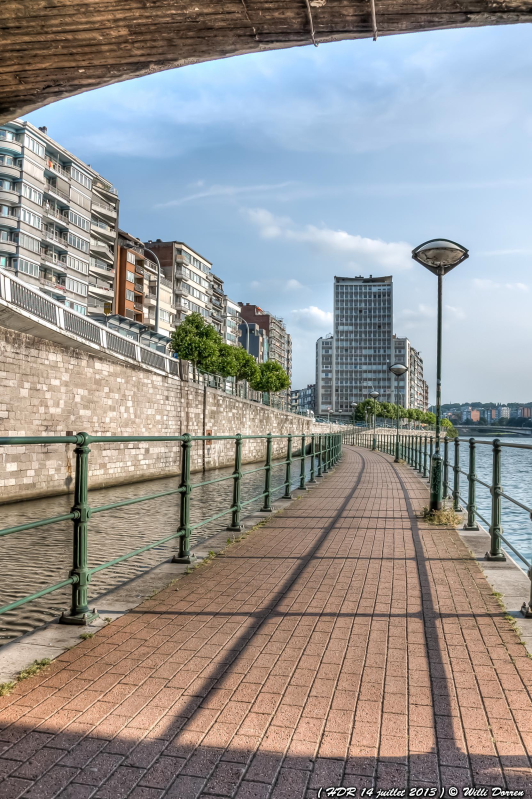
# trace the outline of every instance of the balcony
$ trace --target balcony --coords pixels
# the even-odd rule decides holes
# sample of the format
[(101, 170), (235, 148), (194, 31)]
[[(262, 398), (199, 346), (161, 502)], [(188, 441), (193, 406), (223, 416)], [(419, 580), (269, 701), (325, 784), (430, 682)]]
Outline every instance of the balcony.
[(68, 241), (67, 237), (61, 235), (54, 231), (46, 230), (48, 231), (43, 231), (45, 238), (53, 242), (62, 249), (67, 250), (68, 246)]
[(66, 293), (66, 286), (54, 281), (43, 277), (39, 277), (39, 283), (43, 288), (47, 288), (57, 292)]
[(13, 205), (20, 203), (20, 197), (19, 193), (13, 190), (1, 188), (0, 191), (0, 202), (8, 203)]
[(104, 213), (112, 217), (116, 217), (117, 211), (115, 207), (108, 203), (100, 199), (97, 200), (93, 199), (92, 204), (93, 209), (100, 213)]
[(43, 205), (43, 214), (58, 220), (66, 226), (69, 224), (69, 220), (68, 215), (51, 206)]
[(70, 172), (57, 162), (52, 160), (48, 158), (46, 162), (46, 168), (60, 175), (65, 179), (70, 180), (71, 176)]
[(96, 253), (101, 257), (106, 259), (112, 263), (114, 262), (114, 254), (111, 249), (107, 244), (102, 241), (97, 240), (91, 238), (90, 243), (90, 249)]
[(10, 215), (5, 215), (1, 214), (0, 217), (0, 227), (14, 228), (18, 227), (19, 222), (18, 218)]
[(58, 188), (54, 184), (47, 180), (46, 182), (45, 193), (50, 193), (55, 195), (69, 202), (70, 202), (70, 198), (69, 194)]
[(16, 253), (17, 246), (16, 242), (10, 241), (0, 240), (0, 253), (12, 255)]
[(114, 293), (112, 288), (103, 287), (89, 284), (88, 290), (89, 294), (95, 295), (109, 301), (113, 299)]
[(0, 163), (0, 175), (8, 177), (20, 178), (21, 168), (12, 165)]
[(97, 220), (91, 219), (91, 233), (96, 235), (101, 236), (108, 241), (114, 241), (116, 237), (116, 230), (112, 228), (108, 225)]
[(115, 273), (114, 267), (105, 265), (103, 262), (96, 263), (93, 258), (91, 259), (90, 272), (108, 278), (114, 277)]
[[(22, 152), (22, 144), (14, 140), (10, 140), (5, 138), (0, 135), (0, 150), (13, 154), (20, 155)], [(1, 131), (0, 134), (4, 132), (5, 131)]]

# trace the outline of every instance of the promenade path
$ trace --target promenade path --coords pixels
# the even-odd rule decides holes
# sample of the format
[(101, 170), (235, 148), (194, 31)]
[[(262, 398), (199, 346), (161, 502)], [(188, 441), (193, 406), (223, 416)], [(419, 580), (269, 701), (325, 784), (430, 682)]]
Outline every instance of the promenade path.
[(395, 466), (389, 456), (346, 446), (342, 462), (317, 487), (218, 557), (59, 657), (46, 672), (19, 685), (13, 694), (0, 700), (0, 798), (67, 799), (187, 799), (225, 797), (240, 799), (313, 799), (329, 786), (394, 788), (425, 787), (499, 786), (532, 795), (532, 769), (528, 753), (532, 747), (532, 664), (478, 566), (455, 530), (424, 525), (415, 514), (428, 501), (426, 485), (405, 465)]

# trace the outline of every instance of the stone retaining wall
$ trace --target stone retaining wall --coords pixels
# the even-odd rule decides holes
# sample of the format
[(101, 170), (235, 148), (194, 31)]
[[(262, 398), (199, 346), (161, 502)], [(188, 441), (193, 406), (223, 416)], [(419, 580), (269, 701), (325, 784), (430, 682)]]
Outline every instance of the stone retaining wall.
[[(323, 433), (337, 428), (229, 395), (214, 389), (208, 389), (117, 360), (0, 327), (0, 436), (29, 436), (62, 435), (85, 431), (93, 435), (181, 435), (186, 432), (193, 435), (278, 434)], [(73, 445), (0, 446), (0, 502), (66, 493), (73, 489)], [(90, 459), (90, 487), (95, 488), (178, 474), (180, 469), (180, 442), (140, 442), (127, 444), (93, 443)], [(195, 443), (193, 449), (193, 470), (233, 464), (234, 442)], [(243, 450), (244, 462), (253, 462), (265, 458), (265, 441), (245, 441)], [(280, 455), (287, 443), (277, 441), (275, 453)]]

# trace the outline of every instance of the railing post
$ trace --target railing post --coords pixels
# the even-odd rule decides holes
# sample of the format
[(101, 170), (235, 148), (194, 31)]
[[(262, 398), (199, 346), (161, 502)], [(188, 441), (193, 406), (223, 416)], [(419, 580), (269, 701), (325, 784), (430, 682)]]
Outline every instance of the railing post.
[(453, 470), (454, 470), (453, 493), (453, 510), (458, 513), (462, 511), (460, 504), (460, 443), (459, 438), (454, 438), (454, 465)]
[(309, 483), (315, 483), (315, 434), (311, 434), (311, 439), (310, 464), (310, 478)]
[(322, 434), (319, 434), (318, 439), (319, 443), (318, 460), (318, 469), (317, 476), (320, 477), (322, 476), (322, 455), (323, 449)]
[[(430, 443), (429, 452), (429, 459), (430, 469), (432, 466), (432, 462), (434, 450), (434, 436), (432, 436), (431, 435), (429, 445)], [(430, 480), (430, 476), (429, 474), (429, 478)]]
[(195, 556), (190, 553), (190, 511), (192, 487), (191, 478), (191, 456), (192, 442), (190, 434), (187, 433), (183, 435), (182, 448), (182, 456), (181, 479), (180, 488), (184, 489), (180, 494), (180, 524), (178, 532), (182, 533), (179, 539), (179, 550), (178, 555), (173, 557), (173, 562), (186, 563), (190, 563), (194, 560)]
[(265, 492), (264, 504), (261, 510), (263, 512), (272, 512), (273, 509), (271, 503), (271, 481), (272, 459), (272, 434), (268, 432), (267, 437), (266, 453), (265, 476), (265, 483), (264, 494)]
[(300, 481), (299, 490), (307, 490), (306, 487), (306, 436), (302, 434), (301, 441), (301, 458), (300, 477)]
[(491, 490), (492, 496), (492, 510), (490, 531), (491, 542), (490, 551), (486, 553), (486, 560), (506, 561), (506, 557), (500, 545), (500, 537), (503, 531), (502, 524), (502, 492), (501, 477), (502, 455), (501, 443), (499, 439), (493, 440), (493, 467), (492, 486)]
[(449, 455), (448, 448), (448, 438), (445, 434), (444, 443), (444, 451), (443, 474), (443, 489), (442, 498), (443, 500), (447, 499), (449, 495), (448, 488), (448, 459)]
[(285, 492), (282, 499), (291, 499), (291, 479), (292, 457), (292, 436), (290, 433), (287, 437), (286, 464), (285, 473)]
[(329, 438), (330, 434), (328, 433), (324, 435), (325, 441), (325, 446), (324, 450), (325, 454), (323, 468), (323, 474), (328, 473), (329, 469), (328, 469), (329, 447)]
[(428, 479), (428, 436), (426, 435), (424, 436), (423, 457), (423, 477)]
[(479, 527), (476, 521), (476, 442), (474, 438), (469, 438), (469, 456), (468, 479), (468, 492), (467, 515), (467, 521), (464, 530), (478, 531)]
[(242, 457), (242, 435), (238, 433), (235, 437), (235, 465), (233, 477), (233, 498), (232, 505), (233, 507), (231, 524), (226, 530), (238, 532), (244, 529), (240, 522), (241, 503)]
[(89, 434), (83, 432), (76, 435), (78, 443), (74, 451), (76, 456), (74, 503), (71, 512), (77, 514), (73, 521), (73, 565), (70, 575), (75, 581), (72, 585), (72, 598), (70, 612), (61, 614), (60, 622), (65, 624), (86, 625), (98, 617), (96, 610), (90, 611), (88, 603), (88, 585), (90, 581), (90, 576), (88, 566), (88, 532), (91, 510), (88, 501), (88, 491), (90, 440)]

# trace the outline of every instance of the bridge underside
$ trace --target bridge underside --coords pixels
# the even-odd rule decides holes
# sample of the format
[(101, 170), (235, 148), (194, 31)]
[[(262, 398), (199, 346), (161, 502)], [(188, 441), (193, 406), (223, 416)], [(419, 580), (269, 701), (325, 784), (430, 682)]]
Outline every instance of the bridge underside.
[[(338, 40), (370, 37), (374, 30), (370, 0), (3, 0), (0, 23), (1, 37), (0, 60), (0, 122), (10, 120), (57, 100), (120, 81), (190, 64), (241, 54)], [(375, 20), (379, 36), (439, 29), (532, 22), (532, 2), (496, 2), (490, 0), (376, 0)]]

